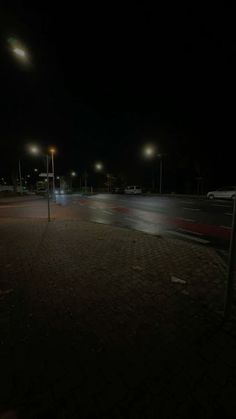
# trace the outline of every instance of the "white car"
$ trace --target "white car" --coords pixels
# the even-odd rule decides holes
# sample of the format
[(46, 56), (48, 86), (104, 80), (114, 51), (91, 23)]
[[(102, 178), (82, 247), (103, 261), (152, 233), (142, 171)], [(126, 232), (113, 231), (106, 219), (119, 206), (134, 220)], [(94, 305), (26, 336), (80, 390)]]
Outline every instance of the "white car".
[(125, 194), (134, 194), (132, 195), (141, 194), (142, 192), (142, 190), (140, 186), (127, 186), (124, 191)]
[(223, 187), (225, 188), (220, 188), (216, 190), (208, 192), (207, 194), (207, 198), (210, 199), (231, 199), (231, 200), (235, 199), (235, 187)]

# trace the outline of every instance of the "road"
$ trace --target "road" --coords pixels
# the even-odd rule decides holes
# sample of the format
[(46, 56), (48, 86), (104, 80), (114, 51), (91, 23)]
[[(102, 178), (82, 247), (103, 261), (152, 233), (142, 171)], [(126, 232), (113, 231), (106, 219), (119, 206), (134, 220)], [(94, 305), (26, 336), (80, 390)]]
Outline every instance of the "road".
[[(105, 223), (137, 230), (152, 234), (161, 235), (165, 235), (186, 240), (190, 240), (205, 245), (209, 245), (227, 252), (229, 245), (233, 207), (233, 203), (229, 201), (209, 201), (205, 199), (199, 199), (152, 196), (135, 196), (100, 194), (86, 197), (74, 194), (57, 196), (57, 205), (54, 204), (52, 208), (52, 216), (56, 218), (69, 219), (81, 219), (101, 223)], [(26, 201), (4, 202), (0, 203), (0, 217), (46, 217), (46, 203), (44, 199)]]

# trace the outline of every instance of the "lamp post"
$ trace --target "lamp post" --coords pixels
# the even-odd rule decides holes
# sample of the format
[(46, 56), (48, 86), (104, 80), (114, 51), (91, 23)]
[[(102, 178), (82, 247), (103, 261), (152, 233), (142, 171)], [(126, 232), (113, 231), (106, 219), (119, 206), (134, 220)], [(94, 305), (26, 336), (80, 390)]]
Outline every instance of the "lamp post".
[(23, 195), (22, 180), (21, 166), (21, 162), (19, 158), (18, 166), (19, 174), (20, 189), (20, 194)]
[(162, 173), (163, 167), (162, 158), (162, 154), (158, 154), (157, 157), (159, 157), (160, 161), (160, 178), (159, 191), (161, 195), (162, 192)]
[(102, 172), (104, 168), (104, 166), (102, 162), (96, 162), (94, 166), (96, 172)]
[(26, 47), (20, 40), (13, 37), (9, 37), (7, 41), (8, 41), (9, 47), (12, 54), (15, 58), (23, 64), (26, 65), (30, 65), (30, 56), (27, 48)]
[(55, 150), (54, 148), (50, 148), (50, 150), (49, 150), (51, 154), (52, 167), (53, 181), (53, 195), (55, 198), (55, 179), (54, 164), (54, 158)]
[(77, 176), (77, 173), (74, 171), (72, 171), (71, 174), (71, 192), (72, 190), (72, 182), (73, 178)]
[(47, 187), (47, 208), (48, 222), (52, 221), (51, 220), (50, 202), (50, 193), (49, 176), (49, 156), (47, 152), (46, 155), (41, 153), (40, 149), (36, 146), (31, 146), (29, 149), (30, 153), (35, 155), (39, 155), (41, 154), (46, 157), (46, 169)]
[(163, 158), (164, 154), (158, 154), (157, 155), (155, 146), (149, 145), (144, 148), (144, 153), (145, 157), (149, 158), (153, 158), (155, 157), (159, 158), (160, 164), (159, 173), (159, 191), (160, 195), (162, 193), (163, 175)]

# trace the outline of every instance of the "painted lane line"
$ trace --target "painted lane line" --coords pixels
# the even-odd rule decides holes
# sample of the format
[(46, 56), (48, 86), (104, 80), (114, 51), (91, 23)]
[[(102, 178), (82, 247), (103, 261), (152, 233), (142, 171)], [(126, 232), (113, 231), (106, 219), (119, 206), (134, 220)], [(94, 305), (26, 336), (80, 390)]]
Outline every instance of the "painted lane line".
[(112, 215), (114, 213), (112, 211), (104, 210), (103, 211), (104, 213)]
[(198, 208), (194, 208), (184, 207), (181, 209), (187, 210), (196, 211), (200, 211), (200, 209)]
[(219, 227), (230, 230), (233, 228), (230, 226), (226, 226), (222, 225)]
[(234, 214), (230, 213), (223, 213), (228, 216), (232, 216)]
[(186, 238), (187, 239), (193, 241), (191, 240), (204, 244), (210, 243), (210, 241), (209, 240), (201, 239), (196, 237), (181, 233), (175, 232), (177, 231), (165, 230), (166, 233), (177, 236), (178, 237)]
[(213, 204), (210, 206), (219, 207), (231, 208), (231, 206), (222, 204)]
[(203, 233), (201, 233), (191, 230), (180, 228), (178, 228), (178, 231), (181, 231), (185, 233), (188, 233), (200, 236), (203, 236)]
[(176, 219), (183, 221), (191, 222), (195, 222), (195, 220), (193, 219), (180, 217), (176, 217)]

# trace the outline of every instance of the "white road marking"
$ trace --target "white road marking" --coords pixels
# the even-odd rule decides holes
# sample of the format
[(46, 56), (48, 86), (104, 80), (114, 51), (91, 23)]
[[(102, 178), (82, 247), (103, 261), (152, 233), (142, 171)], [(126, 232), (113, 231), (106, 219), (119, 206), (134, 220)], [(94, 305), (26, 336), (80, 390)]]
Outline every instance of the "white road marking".
[(115, 214), (111, 211), (105, 210), (103, 210), (104, 213), (112, 215), (110, 214)]
[(220, 227), (222, 228), (231, 230), (232, 228), (233, 227), (221, 225)]
[(186, 232), (192, 234), (200, 236), (203, 236), (203, 234), (201, 233), (186, 229), (180, 228), (178, 228), (178, 231)]
[(199, 211), (201, 210), (199, 208), (195, 208), (183, 207), (184, 210)]
[(171, 235), (175, 235), (175, 236), (184, 238), (190, 240), (191, 240), (204, 244), (210, 243), (210, 241), (209, 240), (201, 239), (196, 237), (181, 233), (177, 232), (178, 231), (165, 230), (165, 232)]
[(181, 201), (181, 203), (191, 204), (195, 204), (194, 203), (193, 201)]
[(222, 204), (213, 204), (210, 206), (220, 207), (231, 208), (231, 206)]
[(193, 219), (180, 217), (176, 217), (176, 219), (178, 219), (182, 221), (195, 222), (195, 220)]
[(94, 209), (98, 210), (100, 209), (96, 206), (90, 205), (89, 206), (90, 209)]
[(234, 214), (230, 213), (223, 213), (228, 216), (232, 216)]

